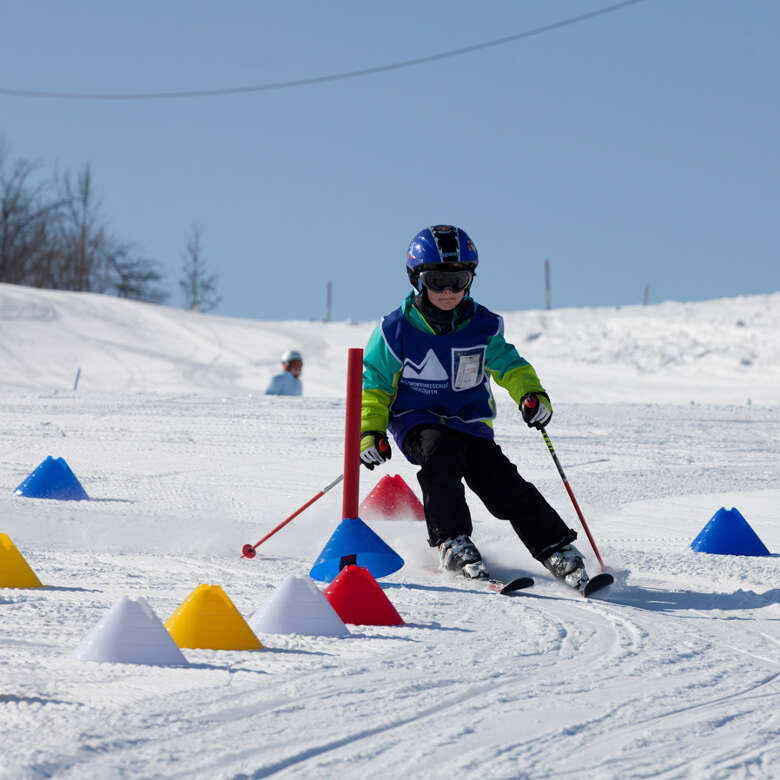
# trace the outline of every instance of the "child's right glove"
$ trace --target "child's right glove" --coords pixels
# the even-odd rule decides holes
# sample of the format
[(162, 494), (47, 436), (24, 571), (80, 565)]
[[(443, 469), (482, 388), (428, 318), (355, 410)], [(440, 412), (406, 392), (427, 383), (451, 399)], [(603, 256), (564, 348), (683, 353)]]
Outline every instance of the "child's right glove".
[(528, 393), (521, 399), (520, 408), (524, 420), (529, 427), (534, 427), (540, 430), (549, 423), (552, 416), (552, 407), (548, 396), (544, 393)]
[(365, 431), (361, 433), (361, 448), (360, 459), (363, 465), (370, 470), (391, 458), (392, 454), (391, 448), (385, 433), (377, 431)]

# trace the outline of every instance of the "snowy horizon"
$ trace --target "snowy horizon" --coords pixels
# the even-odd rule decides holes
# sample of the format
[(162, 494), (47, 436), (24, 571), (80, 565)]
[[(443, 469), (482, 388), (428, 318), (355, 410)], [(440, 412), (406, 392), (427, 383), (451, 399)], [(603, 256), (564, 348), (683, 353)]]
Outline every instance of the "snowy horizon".
[[(276, 321), (251, 320), (200, 313), (95, 294), (54, 291), (0, 284), (0, 332), (7, 360), (4, 383), (19, 388), (72, 389), (79, 368), (79, 390), (134, 391), (240, 393), (263, 392), (271, 375), (281, 370), (280, 355), (288, 349), (299, 349), (304, 355), (304, 391), (307, 396), (342, 397), (348, 347), (363, 347), (380, 316), (390, 312), (377, 312), (377, 320), (365, 322)], [(535, 367), (554, 402), (667, 403), (777, 403), (780, 384), (780, 291), (766, 295), (744, 296), (691, 303), (667, 301), (659, 304), (502, 312), (506, 336)]]
[[(406, 626), (349, 626), (349, 637), (259, 634), (264, 650), (181, 650), (189, 667), (94, 663), (72, 656), (87, 635), (117, 604), (141, 597), (164, 623), (199, 584), (220, 585), (246, 620), (291, 576), (305, 575), (341, 519), (341, 489), (332, 490), (263, 545), (254, 560), (239, 559), (242, 544), (256, 542), (342, 471), (346, 349), (364, 346), (375, 323), (236, 320), (94, 295), (0, 285), (0, 524), (44, 584), (42, 589), (0, 589), (0, 778), (186, 777), (191, 778), (450, 778), (464, 774), (488, 778), (598, 777), (773, 778), (780, 757), (780, 293), (689, 303), (504, 312), (505, 334), (537, 370), (555, 406), (549, 433), (615, 585), (588, 601), (556, 581), (525, 551), (508, 524), (494, 519), (470, 492), (475, 541), (495, 577), (530, 575), (535, 586), (506, 598), (436, 571), (437, 554), (427, 546), (424, 525), (410, 518), (372, 521), (370, 526), (406, 560), (403, 569), (379, 581)], [(591, 574), (599, 569), (540, 435), (526, 427), (505, 391), (497, 387), (496, 441), (575, 530)], [(737, 508), (772, 554), (760, 557), (696, 554), (689, 544), (721, 506)], [(46, 456), (64, 457), (90, 496), (89, 502), (51, 501), (14, 496), (14, 489)], [(265, 397), (263, 391), (284, 349), (304, 352), (303, 398)], [(416, 471), (395, 448), (387, 467), (361, 474), (361, 500), (385, 474), (399, 474), (419, 497)]]

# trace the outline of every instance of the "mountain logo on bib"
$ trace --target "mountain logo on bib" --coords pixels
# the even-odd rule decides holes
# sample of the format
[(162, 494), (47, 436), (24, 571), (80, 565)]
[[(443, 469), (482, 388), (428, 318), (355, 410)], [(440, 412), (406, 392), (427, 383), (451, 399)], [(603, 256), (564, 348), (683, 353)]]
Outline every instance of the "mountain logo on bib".
[(423, 360), (420, 364), (416, 364), (408, 358), (406, 359), (402, 376), (407, 379), (435, 382), (439, 382), (448, 380), (448, 375), (435, 353), (433, 349), (429, 349)]

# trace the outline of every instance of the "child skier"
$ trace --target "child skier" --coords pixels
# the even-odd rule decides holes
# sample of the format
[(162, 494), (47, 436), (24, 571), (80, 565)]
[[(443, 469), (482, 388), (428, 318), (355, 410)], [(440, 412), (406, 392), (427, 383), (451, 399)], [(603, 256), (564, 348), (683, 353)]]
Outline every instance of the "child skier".
[(281, 357), (283, 371), (273, 376), (270, 381), (265, 391), (265, 395), (283, 395), (298, 396), (302, 395), (302, 383), (300, 376), (303, 366), (303, 361), (301, 353), (296, 350), (288, 350)]
[(530, 427), (542, 428), (553, 415), (550, 401), (532, 366), (504, 339), (502, 318), (475, 302), (468, 294), (478, 265), (477, 249), (464, 230), (448, 224), (425, 228), (412, 239), (407, 252), (406, 268), (413, 290), (397, 309), (383, 318), (370, 337), (364, 355), (360, 460), (369, 470), (390, 459), (392, 452), (385, 432), (390, 431), (407, 460), (420, 467), (417, 477), (422, 490), (429, 545), (439, 548), (441, 566), (473, 578), (488, 578), (487, 568), (471, 538), (472, 524), (462, 480), (475, 492), (494, 516), (508, 521), (535, 559), (573, 588), (582, 589), (588, 580), (582, 554), (571, 544), (577, 537), (531, 483), (525, 481), (494, 441), (492, 423), (496, 412), (489, 379), (507, 390)]

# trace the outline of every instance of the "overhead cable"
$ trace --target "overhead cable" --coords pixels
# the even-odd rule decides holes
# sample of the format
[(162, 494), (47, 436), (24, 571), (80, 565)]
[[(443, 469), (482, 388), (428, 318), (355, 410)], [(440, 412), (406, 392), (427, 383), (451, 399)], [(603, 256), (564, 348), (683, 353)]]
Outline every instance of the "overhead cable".
[(117, 93), (113, 92), (69, 92), (16, 89), (0, 87), (0, 95), (17, 97), (81, 100), (155, 100), (212, 97), (273, 91), (328, 83), (367, 76), (417, 66), (455, 57), (537, 36), (579, 23), (635, 5), (646, 0), (624, 0), (624, 1), (556, 22), (531, 29), (515, 34), (447, 51), (388, 64), (344, 72), (292, 80), (234, 87), (178, 91)]

